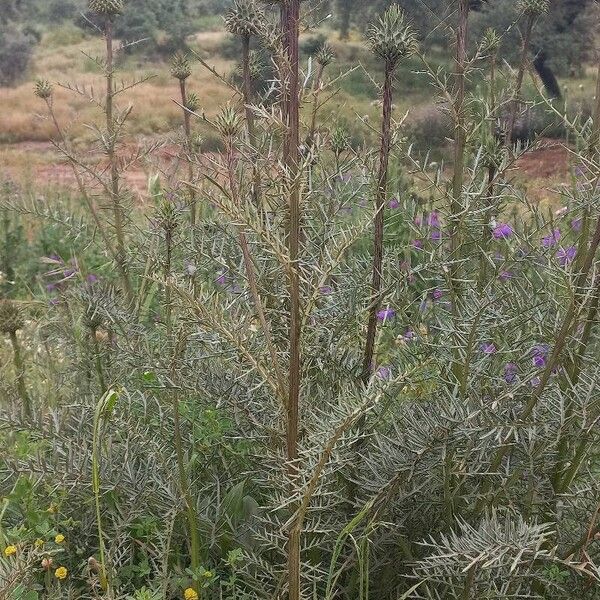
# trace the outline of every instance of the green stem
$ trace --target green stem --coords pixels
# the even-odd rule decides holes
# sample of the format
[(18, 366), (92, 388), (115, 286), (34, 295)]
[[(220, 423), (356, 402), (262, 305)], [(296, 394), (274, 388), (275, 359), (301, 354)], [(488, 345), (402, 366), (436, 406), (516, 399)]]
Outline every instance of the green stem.
[(21, 399), (23, 406), (23, 413), (26, 418), (32, 418), (32, 407), (25, 380), (25, 369), (19, 341), (16, 332), (10, 332), (10, 337), (13, 350), (13, 358), (15, 370), (17, 390)]

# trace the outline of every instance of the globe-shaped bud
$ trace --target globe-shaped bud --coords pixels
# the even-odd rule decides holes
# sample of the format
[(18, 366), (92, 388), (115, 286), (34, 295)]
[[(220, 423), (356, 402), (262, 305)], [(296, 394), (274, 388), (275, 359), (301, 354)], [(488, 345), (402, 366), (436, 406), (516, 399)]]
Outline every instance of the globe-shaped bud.
[(528, 16), (539, 16), (548, 12), (549, 6), (549, 0), (519, 0), (517, 7), (520, 12)]
[(394, 66), (400, 59), (409, 57), (416, 51), (417, 45), (416, 32), (407, 21), (404, 14), (398, 5), (394, 4), (375, 22), (370, 25), (367, 32), (367, 42), (372, 52), (377, 56), (383, 59), (390, 65)]
[(225, 16), (225, 26), (228, 32), (235, 35), (244, 36), (249, 36), (258, 35), (262, 29), (265, 21), (265, 16), (261, 9), (260, 10), (253, 0), (234, 0), (234, 4)]
[(47, 80), (38, 79), (35, 84), (34, 92), (36, 96), (44, 100), (49, 99), (52, 95), (53, 91), (53, 87), (51, 83)]
[(332, 63), (335, 58), (335, 54), (332, 47), (328, 43), (324, 43), (321, 47), (317, 53), (315, 57), (318, 64), (325, 67)]
[(187, 55), (181, 52), (176, 52), (173, 56), (171, 60), (170, 72), (173, 77), (182, 81), (187, 79), (191, 75), (192, 71), (189, 59)]
[(109, 15), (115, 15), (120, 14), (123, 10), (124, 4), (124, 0), (89, 0), (89, 9), (93, 12), (100, 14)]
[(13, 334), (17, 331), (22, 328), (24, 324), (24, 320), (22, 311), (16, 302), (10, 300), (2, 299), (0, 302), (0, 332), (4, 333)]

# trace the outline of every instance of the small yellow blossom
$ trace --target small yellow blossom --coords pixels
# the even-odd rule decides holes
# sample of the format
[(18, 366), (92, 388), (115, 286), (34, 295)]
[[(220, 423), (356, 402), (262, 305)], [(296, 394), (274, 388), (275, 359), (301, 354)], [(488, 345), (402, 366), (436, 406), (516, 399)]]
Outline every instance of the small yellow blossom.
[(4, 550), (4, 555), (7, 557), (9, 557), (16, 554), (17, 552), (17, 547), (13, 545), (8, 545)]
[(192, 588), (187, 588), (184, 592), (184, 599), (187, 600), (198, 600), (199, 597), (197, 592)]
[(48, 508), (46, 512), (50, 513), (51, 514), (57, 513), (57, 507), (55, 504), (51, 504)]
[(34, 541), (34, 547), (37, 548), (41, 548), (44, 544), (45, 543), (43, 539), (39, 538)]
[(213, 577), (213, 573), (209, 570), (205, 570), (203, 574), (203, 577), (207, 578), (211, 578)]
[(56, 569), (55, 573), (55, 577), (60, 580), (64, 580), (67, 576), (68, 572), (67, 568), (63, 566)]
[(65, 540), (65, 536), (62, 534), (57, 534), (55, 537), (55, 543), (60, 544), (64, 542)]

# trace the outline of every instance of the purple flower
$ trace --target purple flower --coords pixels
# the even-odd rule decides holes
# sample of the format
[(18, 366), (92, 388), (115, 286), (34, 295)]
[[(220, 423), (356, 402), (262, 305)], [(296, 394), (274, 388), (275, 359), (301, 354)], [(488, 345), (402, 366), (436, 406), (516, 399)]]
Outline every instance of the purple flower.
[(546, 362), (546, 357), (540, 354), (535, 354), (532, 360), (534, 366), (538, 368), (541, 368), (545, 366)]
[(480, 350), (485, 354), (490, 355), (495, 354), (497, 350), (495, 346), (492, 342), (485, 342), (480, 345)]
[(393, 198), (389, 201), (388, 206), (391, 209), (396, 209), (400, 207), (400, 203), (397, 198)]
[(421, 216), (417, 215), (414, 219), (414, 224), (418, 227), (422, 226), (423, 222), (423, 220)]
[(413, 247), (420, 250), (421, 249), (423, 249), (423, 244), (422, 240), (416, 239), (412, 242)]
[(511, 279), (512, 279), (513, 275), (510, 271), (501, 271), (498, 276), (498, 279), (503, 282), (505, 282)]
[(556, 245), (561, 237), (561, 233), (559, 229), (555, 229), (552, 233), (542, 239), (542, 247), (549, 248)]
[(571, 221), (571, 225), (572, 229), (576, 232), (580, 232), (582, 228), (582, 218), (576, 218)]
[(513, 235), (513, 229), (509, 224), (503, 223), (499, 223), (493, 230), (493, 237), (496, 239), (506, 239)]
[(92, 273), (91, 273), (87, 275), (86, 279), (88, 283), (93, 284), (99, 281), (99, 280), (98, 276)]
[(512, 383), (515, 381), (518, 370), (518, 366), (514, 363), (506, 363), (504, 370), (504, 380), (508, 383)]
[(549, 351), (549, 346), (545, 344), (538, 344), (533, 347), (531, 352), (532, 356), (532, 361), (533, 365), (537, 368), (542, 368), (546, 365), (546, 361)]
[(390, 308), (386, 308), (386, 309), (381, 310), (377, 313), (377, 317), (379, 321), (384, 321), (392, 319), (396, 316), (396, 312), (394, 309)]
[(440, 230), (433, 230), (431, 233), (431, 240), (434, 241), (440, 241), (442, 236), (442, 234)]
[(428, 218), (427, 222), (430, 227), (434, 228), (438, 228), (440, 227), (440, 223), (439, 214), (437, 211), (432, 211), (428, 217)]
[(332, 287), (328, 285), (324, 285), (326, 286), (321, 286), (319, 289), (320, 294), (324, 295), (328, 295), (332, 293), (333, 291)]
[(376, 374), (377, 377), (384, 380), (388, 380), (392, 378), (392, 373), (390, 367), (386, 366), (382, 366), (377, 369)]
[(432, 299), (435, 301), (441, 299), (443, 295), (443, 291), (439, 289), (434, 289), (431, 294)]
[(541, 381), (541, 379), (540, 378), (536, 376), (537, 377), (532, 378), (530, 382), (532, 387), (537, 387), (540, 385)]
[(58, 288), (58, 286), (56, 284), (52, 283), (46, 285), (46, 291), (49, 292), (53, 292), (57, 290)]
[(404, 340), (409, 341), (409, 340), (413, 340), (416, 336), (415, 332), (411, 329), (409, 327), (403, 336)]
[(225, 285), (227, 282), (227, 277), (225, 272), (220, 272), (220, 273), (215, 280), (215, 282), (219, 285)]
[(571, 263), (575, 259), (577, 252), (577, 248), (574, 246), (569, 246), (565, 248), (561, 247), (556, 255), (558, 260), (560, 264), (564, 267)]

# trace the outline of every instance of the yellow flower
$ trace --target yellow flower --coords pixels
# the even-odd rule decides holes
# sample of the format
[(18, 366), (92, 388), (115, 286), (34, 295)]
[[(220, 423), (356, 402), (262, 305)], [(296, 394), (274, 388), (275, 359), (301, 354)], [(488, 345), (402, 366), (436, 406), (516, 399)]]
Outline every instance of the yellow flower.
[(184, 592), (184, 599), (187, 600), (198, 600), (199, 597), (197, 592), (192, 588), (187, 588)]
[(57, 534), (55, 537), (55, 543), (60, 544), (64, 542), (65, 540), (65, 536), (61, 534)]
[(55, 577), (60, 580), (64, 580), (67, 576), (68, 572), (67, 568), (63, 566), (56, 569), (55, 573)]
[(207, 578), (211, 578), (213, 577), (213, 573), (209, 570), (205, 571), (204, 570), (203, 577)]
[(43, 539), (39, 538), (34, 541), (34, 547), (37, 548), (41, 548), (44, 544), (45, 543)]
[(4, 555), (7, 557), (9, 557), (16, 554), (17, 552), (17, 547), (13, 545), (8, 545), (4, 550)]

